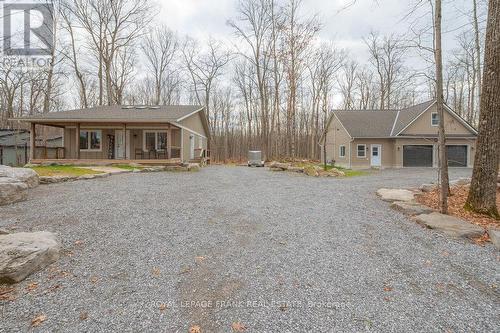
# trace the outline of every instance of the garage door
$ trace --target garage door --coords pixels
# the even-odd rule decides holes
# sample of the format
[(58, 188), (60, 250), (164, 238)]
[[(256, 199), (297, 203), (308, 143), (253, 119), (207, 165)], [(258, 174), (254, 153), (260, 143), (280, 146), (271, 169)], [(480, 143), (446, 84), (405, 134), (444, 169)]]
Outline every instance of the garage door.
[(433, 167), (433, 145), (407, 145), (403, 147), (403, 167)]
[(467, 167), (467, 146), (465, 145), (449, 145), (451, 146), (447, 146), (448, 162), (449, 167)]

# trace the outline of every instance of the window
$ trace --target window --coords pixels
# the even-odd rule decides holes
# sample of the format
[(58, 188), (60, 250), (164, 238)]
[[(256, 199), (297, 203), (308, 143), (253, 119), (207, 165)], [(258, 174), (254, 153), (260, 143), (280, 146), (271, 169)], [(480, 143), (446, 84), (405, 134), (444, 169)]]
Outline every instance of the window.
[(438, 113), (434, 112), (431, 115), (431, 125), (434, 126), (438, 126), (439, 124), (439, 118)]
[(80, 145), (80, 150), (95, 151), (101, 151), (101, 144), (102, 132), (99, 130), (83, 130), (81, 131), (80, 132), (80, 140), (79, 147)]
[(365, 158), (366, 156), (366, 145), (362, 144), (358, 145), (357, 146), (357, 157), (360, 158)]
[(157, 149), (156, 148), (156, 133), (154, 132), (146, 132), (145, 135), (145, 141), (144, 139), (145, 144), (145, 148), (144, 150), (148, 151)]
[(342, 144), (339, 148), (339, 156), (341, 157), (345, 157), (346, 153), (346, 147), (343, 145)]
[(157, 150), (165, 150), (167, 147), (167, 133), (165, 132), (157, 132)]
[(143, 150), (146, 151), (150, 151), (154, 150), (161, 151), (165, 150), (167, 147), (167, 132), (165, 131), (144, 131), (143, 134)]

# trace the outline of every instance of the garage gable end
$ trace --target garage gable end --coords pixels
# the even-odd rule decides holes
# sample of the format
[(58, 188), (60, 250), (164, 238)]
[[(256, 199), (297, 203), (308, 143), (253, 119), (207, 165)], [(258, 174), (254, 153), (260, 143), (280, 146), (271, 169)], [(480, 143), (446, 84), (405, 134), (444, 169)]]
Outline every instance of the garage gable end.
[[(407, 126), (400, 131), (396, 136), (411, 136), (434, 137), (438, 136), (438, 123), (439, 119), (437, 115), (437, 106), (433, 104), (432, 106), (420, 114), (415, 118), (409, 122)], [(446, 134), (452, 136), (474, 137), (477, 135), (477, 131), (462, 118), (448, 107), (445, 105), (444, 121)]]

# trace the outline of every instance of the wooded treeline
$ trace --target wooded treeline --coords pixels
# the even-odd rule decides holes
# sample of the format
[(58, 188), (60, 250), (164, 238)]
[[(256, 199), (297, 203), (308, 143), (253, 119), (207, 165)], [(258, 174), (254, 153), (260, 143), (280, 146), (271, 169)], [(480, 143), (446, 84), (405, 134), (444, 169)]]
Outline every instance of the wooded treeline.
[[(227, 24), (233, 32), (232, 43), (214, 39), (201, 41), (173, 32), (166, 26), (158, 25), (155, 16), (157, 9), (151, 0), (74, 0), (70, 1), (54, 1), (55, 45), (51, 65), (42, 70), (30, 71), (4, 65), (0, 70), (0, 128), (15, 126), (7, 118), (99, 105), (132, 104), (205, 104), (212, 134), (211, 150), (214, 160), (245, 159), (248, 149), (262, 149), (268, 159), (280, 157), (295, 157), (319, 159), (321, 153), (317, 142), (332, 108), (353, 109), (391, 109), (404, 107), (435, 97), (432, 67), (415, 67), (415, 58), (423, 57), (423, 39), (429, 38), (429, 25), (432, 31), (432, 17), (422, 15), (417, 25), (404, 34), (384, 35), (374, 31), (363, 38), (369, 62), (363, 63), (354, 57), (350, 51), (320, 37), (324, 23), (316, 16), (305, 15), (300, 0), (242, 0), (237, 3), (237, 16), (228, 19)], [(485, 6), (484, 1), (471, 0), (471, 7), (462, 9), (471, 24), (455, 31), (458, 46), (451, 56), (444, 59), (444, 96), (447, 103), (471, 123), (477, 123), (482, 63), (481, 59)]]

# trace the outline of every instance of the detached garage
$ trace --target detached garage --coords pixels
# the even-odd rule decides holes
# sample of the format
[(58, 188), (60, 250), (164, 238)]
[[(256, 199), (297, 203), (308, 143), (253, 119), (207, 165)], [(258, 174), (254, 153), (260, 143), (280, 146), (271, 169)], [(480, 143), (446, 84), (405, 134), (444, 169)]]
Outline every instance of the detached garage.
[[(403, 167), (412, 168), (427, 168), (438, 167), (439, 156), (438, 152), (439, 126), (441, 122), (436, 101), (433, 100), (397, 110), (335, 110), (329, 119), (325, 130), (320, 140), (320, 145), (325, 148), (322, 158), (328, 162), (352, 169)], [(445, 130), (446, 138), (446, 152), (448, 156), (448, 163), (451, 168), (462, 167), (472, 167), (476, 150), (477, 130), (445, 104), (442, 120)]]

